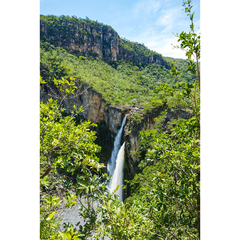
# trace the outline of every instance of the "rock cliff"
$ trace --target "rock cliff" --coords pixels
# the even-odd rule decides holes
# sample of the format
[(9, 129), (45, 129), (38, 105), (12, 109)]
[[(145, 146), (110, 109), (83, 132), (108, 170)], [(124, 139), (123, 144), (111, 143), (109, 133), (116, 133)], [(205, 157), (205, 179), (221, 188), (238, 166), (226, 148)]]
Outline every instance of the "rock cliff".
[[(92, 122), (98, 124), (104, 122), (112, 133), (116, 134), (121, 126), (121, 123), (124, 116), (129, 110), (128, 108), (122, 108), (109, 105), (102, 97), (102, 95), (94, 90), (88, 85), (85, 83), (78, 82), (79, 89), (75, 94), (64, 99), (63, 104), (66, 114), (70, 114), (74, 109), (73, 107), (75, 104), (78, 109), (82, 106), (83, 111), (80, 115), (85, 119), (89, 119)], [(61, 92), (57, 90), (53, 83), (48, 83), (41, 86), (40, 91), (40, 100), (45, 102), (52, 97), (56, 99), (59, 97), (63, 97)]]
[[(73, 95), (66, 98), (63, 102), (63, 106), (65, 109), (65, 114), (70, 114), (74, 110), (73, 106), (75, 105), (78, 109), (82, 106), (83, 111), (79, 117), (97, 124), (99, 126), (94, 129), (97, 133), (97, 141), (96, 143), (102, 147), (101, 155), (99, 156), (102, 162), (106, 164), (110, 157), (114, 142), (114, 138), (121, 126), (125, 114), (129, 112), (129, 108), (122, 108), (110, 105), (103, 99), (101, 94), (92, 89), (90, 86), (85, 83), (78, 82), (78, 89)], [(40, 86), (40, 101), (45, 102), (51, 97), (55, 99), (63, 98), (62, 93), (57, 89), (53, 83), (48, 83)]]
[[(126, 154), (126, 159), (129, 171), (128, 170), (128, 175), (130, 175), (134, 176), (136, 172), (140, 159), (138, 154), (140, 145), (139, 147), (140, 132), (143, 131), (154, 129), (155, 122), (155, 118), (156, 118), (160, 115), (163, 110), (163, 107), (159, 107), (154, 109), (150, 112), (145, 114), (142, 113), (142, 109), (136, 107), (131, 109), (131, 112), (135, 115), (137, 115), (141, 117), (136, 120), (138, 121), (133, 121), (133, 117), (132, 119), (130, 118), (126, 125), (124, 129), (124, 140), (126, 143), (126, 148), (125, 146)], [(172, 118), (177, 119), (181, 118), (188, 119), (193, 116), (192, 115), (192, 114), (183, 110), (179, 109), (174, 110), (168, 109), (166, 115), (164, 119), (163, 126), (164, 129), (168, 129), (166, 127), (169, 122)]]
[[(66, 109), (66, 114), (70, 114), (73, 109), (73, 104), (79, 109), (81, 105), (83, 110), (80, 116), (98, 125), (96, 129), (98, 139), (97, 143), (102, 146), (103, 149), (100, 161), (106, 163), (109, 159), (113, 146), (114, 138), (121, 126), (123, 118), (127, 114), (129, 114), (124, 130), (123, 139), (126, 143), (125, 147), (126, 157), (126, 161), (129, 170), (129, 174), (133, 176), (136, 172), (137, 166), (140, 160), (138, 156), (140, 132), (143, 131), (153, 129), (155, 124), (155, 118), (159, 116), (163, 110), (163, 107), (154, 108), (150, 113), (143, 114), (142, 108), (138, 107), (121, 108), (119, 107), (109, 105), (103, 98), (101, 94), (92, 89), (88, 84), (79, 82), (78, 84), (79, 90), (74, 95), (67, 98), (63, 101), (64, 108)], [(40, 101), (46, 102), (51, 97), (56, 97), (54, 98), (62, 97), (61, 94), (52, 83), (47, 83), (40, 87)], [(190, 118), (191, 114), (182, 110), (173, 110), (168, 109), (165, 119), (164, 124), (166, 127), (171, 118)], [(133, 121), (133, 115), (138, 116), (137, 120)]]
[(135, 64), (156, 63), (164, 66), (168, 69), (170, 69), (170, 64), (163, 59), (161, 54), (155, 52), (148, 49), (143, 44), (136, 43), (120, 38), (116, 31), (109, 26), (87, 19), (82, 19), (66, 17), (46, 16), (41, 15), (40, 24), (40, 37), (41, 41), (46, 41), (57, 47), (61, 47), (76, 55), (99, 57), (103, 58), (107, 63), (114, 62), (121, 60)]

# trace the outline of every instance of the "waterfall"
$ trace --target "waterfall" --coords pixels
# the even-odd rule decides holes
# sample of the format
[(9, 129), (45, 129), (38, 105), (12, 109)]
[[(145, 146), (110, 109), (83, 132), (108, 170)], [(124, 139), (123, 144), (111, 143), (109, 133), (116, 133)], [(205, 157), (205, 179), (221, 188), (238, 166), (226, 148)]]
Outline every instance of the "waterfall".
[[(117, 157), (116, 162), (116, 166), (109, 186), (110, 192), (113, 192), (115, 190), (118, 185), (122, 186), (123, 184), (123, 177), (124, 159), (124, 152), (125, 142), (124, 142), (119, 151)], [(123, 194), (122, 187), (121, 187), (116, 191), (116, 193), (119, 197), (120, 202), (123, 201)]]
[(123, 119), (121, 127), (117, 134), (115, 138), (114, 145), (114, 147), (112, 151), (111, 158), (107, 165), (107, 169), (108, 173), (109, 176), (114, 174), (113, 173), (116, 165), (116, 163), (117, 155), (120, 148), (121, 140), (121, 139), (123, 128), (126, 122), (127, 115), (125, 115), (124, 119)]
[[(123, 183), (123, 176), (124, 156), (124, 148), (125, 144), (124, 142), (120, 149), (120, 147), (123, 128), (126, 122), (127, 115), (125, 115), (124, 119), (123, 119), (121, 127), (117, 134), (117, 136), (115, 138), (114, 145), (114, 149), (113, 147), (111, 158), (107, 165), (107, 169), (109, 177), (110, 176), (112, 176), (111, 182), (109, 184), (109, 188), (110, 192), (113, 192), (117, 186), (118, 185), (122, 185)], [(122, 195), (122, 188), (119, 188), (116, 194), (118, 194), (121, 202), (123, 200)]]

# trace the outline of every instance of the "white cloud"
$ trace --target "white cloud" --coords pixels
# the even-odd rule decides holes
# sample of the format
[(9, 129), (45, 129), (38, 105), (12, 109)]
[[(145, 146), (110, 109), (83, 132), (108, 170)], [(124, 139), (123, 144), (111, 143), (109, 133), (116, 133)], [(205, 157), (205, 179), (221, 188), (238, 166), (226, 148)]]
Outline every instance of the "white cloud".
[(163, 10), (161, 11), (160, 16), (155, 23), (156, 25), (163, 26), (168, 26), (173, 24), (178, 16), (179, 12), (179, 9), (170, 9), (166, 10)]
[(140, 2), (135, 5), (134, 10), (134, 15), (137, 16), (141, 14), (149, 14), (157, 12), (160, 9), (161, 5), (161, 1), (153, 0), (144, 0)]
[[(133, 33), (129, 32), (128, 33), (127, 39), (137, 42), (142, 43), (150, 49), (155, 51), (165, 56), (177, 58), (182, 58), (186, 59), (184, 50), (173, 48), (172, 44), (174, 45), (178, 45), (177, 39), (173, 33), (179, 33), (183, 31), (189, 31), (190, 20), (182, 10), (181, 4), (175, 0), (141, 0), (136, 4), (131, 18), (139, 22), (141, 21), (141, 25), (136, 25), (136, 29), (142, 29)], [(195, 31), (198, 33), (200, 24), (198, 20), (195, 24)]]
[(162, 32), (158, 33), (152, 26), (140, 35), (136, 36), (132, 41), (136, 41), (140, 43), (142, 43), (151, 50), (155, 51), (167, 57), (181, 58), (186, 59), (185, 54), (182, 50), (173, 47), (179, 45), (177, 41), (177, 39), (174, 35), (169, 33), (163, 34)]
[(164, 56), (168, 57), (179, 58), (186, 59), (185, 53), (184, 51), (180, 49), (174, 48), (174, 46), (178, 46), (177, 38), (173, 36), (172, 38), (168, 38), (164, 39), (165, 40), (160, 43), (155, 45), (155, 47), (151, 48), (151, 49), (156, 51)]

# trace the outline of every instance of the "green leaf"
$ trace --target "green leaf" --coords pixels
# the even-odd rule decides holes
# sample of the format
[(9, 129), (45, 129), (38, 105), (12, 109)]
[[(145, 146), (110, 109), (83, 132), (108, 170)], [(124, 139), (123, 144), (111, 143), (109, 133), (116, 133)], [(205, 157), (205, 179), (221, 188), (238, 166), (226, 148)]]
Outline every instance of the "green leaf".
[(55, 211), (51, 213), (46, 220), (51, 220), (54, 216), (56, 213), (56, 211)]
[(160, 192), (160, 200), (163, 201), (163, 194), (164, 193)]
[(114, 191), (113, 193), (116, 193), (120, 187), (120, 185), (118, 185)]

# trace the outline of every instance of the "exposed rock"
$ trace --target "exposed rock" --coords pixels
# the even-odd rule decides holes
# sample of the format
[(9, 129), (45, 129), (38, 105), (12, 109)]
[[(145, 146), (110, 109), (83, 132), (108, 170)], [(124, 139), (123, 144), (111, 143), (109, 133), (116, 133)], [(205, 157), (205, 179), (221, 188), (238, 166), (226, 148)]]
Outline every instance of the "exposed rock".
[[(125, 147), (126, 151), (126, 160), (130, 169), (130, 174), (134, 175), (136, 172), (137, 166), (140, 160), (138, 154), (140, 145), (139, 147), (140, 132), (143, 131), (154, 129), (155, 121), (154, 119), (158, 117), (161, 113), (163, 111), (163, 107), (159, 107), (154, 109), (149, 113), (145, 114), (142, 113), (142, 109), (134, 107), (131, 110), (131, 112), (137, 114), (141, 115), (141, 117), (137, 124), (133, 124), (135, 123), (129, 119), (124, 129), (124, 141), (127, 143)], [(164, 121), (164, 126), (163, 127), (164, 129), (172, 118), (177, 119), (181, 118), (188, 119), (193, 116), (192, 115), (192, 114), (183, 110), (179, 109), (174, 110), (168, 109)]]
[[(148, 63), (156, 63), (164, 66), (168, 69), (171, 69), (170, 64), (163, 59), (161, 54), (156, 53), (152, 53), (150, 56), (145, 54), (144, 52), (134, 51), (130, 48), (125, 48), (124, 41), (126, 44), (126, 40), (121, 39), (116, 31), (115, 31), (110, 27), (106, 25), (99, 23), (95, 23), (87, 21), (77, 21), (71, 22), (61, 19), (59, 23), (48, 22), (41, 19), (40, 22), (40, 37), (42, 41), (46, 41), (52, 44), (57, 47), (61, 47), (78, 56), (82, 55), (87, 57), (90, 56), (96, 57), (99, 56), (104, 59), (107, 63), (114, 61), (114, 62), (118, 61), (122, 59), (127, 62), (132, 62), (133, 64)], [(138, 45), (145, 49), (148, 49), (146, 47), (136, 43)]]
[[(75, 105), (78, 109), (82, 106), (83, 112), (79, 114), (82, 115), (86, 120), (88, 119), (92, 122), (98, 124), (104, 122), (109, 126), (110, 131), (116, 134), (121, 126), (121, 123), (124, 116), (128, 109), (124, 109), (117, 107), (111, 106), (103, 99), (101, 94), (92, 89), (89, 85), (79, 83), (79, 90), (73, 95), (66, 98), (63, 102), (64, 107), (67, 114), (70, 114), (74, 110), (73, 106)], [(49, 98), (54, 97), (54, 99), (63, 97), (62, 93), (58, 91), (54, 84), (48, 83), (40, 87), (40, 101), (46, 102)]]
[[(102, 151), (100, 155), (100, 162), (104, 163), (106, 164), (110, 157), (112, 148), (113, 148), (114, 138), (121, 126), (122, 121), (125, 115), (130, 110), (127, 108), (121, 108), (109, 105), (102, 97), (102, 95), (94, 90), (88, 85), (84, 83), (79, 82), (79, 90), (75, 94), (64, 99), (63, 104), (66, 114), (70, 114), (74, 109), (74, 105), (79, 109), (82, 105), (83, 112), (79, 114), (81, 118), (82, 116), (85, 120), (89, 120), (93, 123), (97, 123), (98, 127), (93, 129), (97, 132), (97, 143), (102, 147)], [(40, 91), (40, 100), (46, 103), (49, 98), (59, 99), (64, 98), (62, 94), (52, 83), (48, 83), (41, 86)]]
[[(106, 145), (110, 155), (113, 147), (114, 138), (120, 128), (123, 119), (126, 114), (131, 113), (127, 120), (124, 130), (123, 139), (126, 143), (125, 147), (126, 153), (126, 161), (130, 169), (131, 174), (134, 175), (136, 171), (136, 168), (140, 160), (138, 155), (140, 132), (153, 129), (155, 124), (155, 118), (159, 116), (163, 110), (163, 107), (154, 108), (151, 112), (144, 114), (142, 113), (143, 108), (134, 106), (127, 108), (122, 108), (110, 105), (103, 99), (102, 95), (94, 90), (88, 85), (79, 83), (79, 91), (69, 98), (65, 99), (63, 103), (66, 113), (70, 114), (75, 104), (78, 109), (82, 106), (84, 111), (80, 114), (85, 120), (89, 120), (94, 123), (98, 124), (99, 128), (96, 129), (98, 137), (101, 141), (100, 142)], [(52, 92), (54, 92), (56, 96), (60, 97), (61, 93), (56, 88), (53, 84), (48, 83), (40, 87), (40, 95), (41, 101), (45, 102), (52, 96)], [(172, 117), (176, 119), (181, 118), (189, 119), (193, 114), (180, 109), (174, 110), (168, 109), (164, 122), (164, 126), (166, 126)], [(102, 162), (106, 163), (109, 160), (102, 156)], [(132, 115), (138, 116), (138, 120), (133, 121)]]

